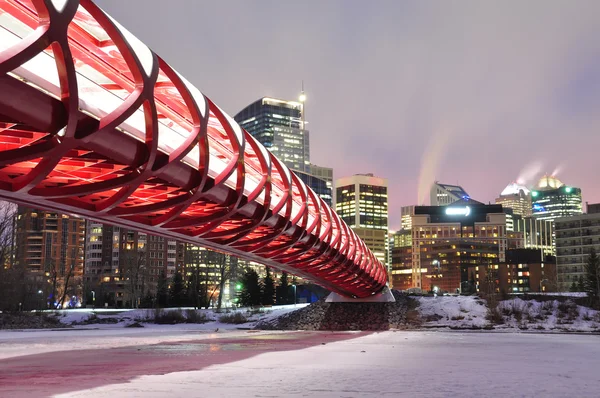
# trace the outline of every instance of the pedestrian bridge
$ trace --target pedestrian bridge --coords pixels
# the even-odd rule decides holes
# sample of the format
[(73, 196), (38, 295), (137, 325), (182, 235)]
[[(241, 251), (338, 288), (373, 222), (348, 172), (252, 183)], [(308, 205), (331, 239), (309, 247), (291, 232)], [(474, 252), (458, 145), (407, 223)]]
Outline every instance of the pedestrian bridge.
[(209, 99), (140, 41), (89, 0), (0, 0), (0, 198), (38, 208), (56, 210), (203, 246), (278, 268), (310, 280), (344, 296), (366, 298), (381, 291), (387, 282), (386, 268), (347, 225), (310, 188)]

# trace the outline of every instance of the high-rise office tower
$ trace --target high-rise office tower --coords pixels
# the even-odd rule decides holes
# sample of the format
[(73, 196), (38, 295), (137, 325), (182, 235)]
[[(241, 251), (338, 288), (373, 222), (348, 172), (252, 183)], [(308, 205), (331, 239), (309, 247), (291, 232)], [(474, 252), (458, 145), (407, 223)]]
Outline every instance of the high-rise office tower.
[(411, 230), (412, 226), (412, 218), (414, 215), (415, 205), (410, 205), (412, 206), (402, 206), (401, 209), (401, 229), (404, 230)]
[(333, 193), (334, 189), (333, 172), (333, 168), (326, 167), (320, 166), (314, 164), (310, 164), (310, 173), (312, 182), (308, 184), (313, 190), (331, 206), (333, 206), (335, 199)]
[(526, 187), (513, 182), (506, 187), (495, 201), (496, 203), (501, 205), (505, 208), (509, 208), (513, 210), (513, 215), (517, 215), (523, 217), (527, 217), (531, 215), (532, 211), (532, 205), (530, 191)]
[(432, 186), (430, 192), (430, 202), (431, 206), (441, 206), (448, 205), (461, 200), (466, 201), (470, 200), (470, 196), (461, 186), (448, 184), (443, 184), (436, 181)]
[(328, 167), (319, 166), (314, 164), (310, 164), (310, 168), (311, 172), (312, 175), (330, 183), (330, 186), (333, 186), (333, 169)]
[(371, 174), (358, 174), (336, 180), (336, 211), (346, 224), (355, 231), (358, 236), (362, 238), (377, 258), (384, 264), (388, 264), (388, 210), (387, 179), (376, 177)]
[(40, 289), (50, 307), (58, 306), (75, 305), (81, 302), (82, 294), (82, 280), (84, 259), (85, 219), (61, 213), (40, 210), (19, 206), (16, 224), (16, 248), (15, 265), (25, 269), (28, 276), (40, 282), (46, 281), (47, 284), (40, 285)]
[(246, 130), (278, 158), (291, 169), (310, 173), (310, 162), (309, 133), (304, 127), (305, 122), (302, 115), (304, 106), (302, 102), (282, 100), (264, 97), (249, 105), (237, 114), (234, 119), (240, 126)]
[(305, 95), (301, 94), (300, 101), (288, 101), (264, 97), (247, 106), (235, 116), (235, 120), (255, 138), (298, 175), (301, 180), (317, 193), (328, 205), (332, 205), (332, 189), (333, 172), (331, 168), (322, 167), (310, 164), (309, 132), (305, 129), (304, 108)]
[(327, 205), (331, 207), (333, 203), (331, 183), (325, 180), (308, 173), (296, 170), (293, 170), (296, 175), (322, 199)]
[(578, 215), (582, 214), (582, 202), (581, 189), (563, 184), (560, 180), (553, 176), (545, 175), (539, 181), (535, 189), (531, 191), (532, 205), (532, 211), (533, 215), (536, 219), (552, 221), (560, 217), (565, 217)]

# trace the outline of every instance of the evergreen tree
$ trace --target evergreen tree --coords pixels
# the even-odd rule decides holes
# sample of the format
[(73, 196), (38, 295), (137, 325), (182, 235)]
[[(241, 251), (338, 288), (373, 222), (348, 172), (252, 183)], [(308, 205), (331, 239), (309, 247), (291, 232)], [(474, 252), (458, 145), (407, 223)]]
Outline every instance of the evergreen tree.
[(184, 305), (186, 297), (186, 293), (185, 288), (183, 277), (180, 272), (176, 272), (174, 275), (169, 293), (171, 306), (180, 307)]
[(156, 298), (155, 297), (149, 289), (141, 300), (140, 307), (143, 308), (152, 308), (154, 304), (154, 302)]
[(570, 292), (576, 292), (580, 289), (578, 289), (578, 285), (577, 282), (573, 281), (569, 289)]
[(266, 273), (265, 277), (263, 281), (262, 298), (262, 305), (273, 305), (273, 301), (275, 293), (274, 281), (271, 274), (269, 267), (265, 267), (266, 269)]
[(472, 294), (476, 293), (476, 284), (475, 275), (473, 271), (471, 271), (470, 289), (469, 293)]
[(585, 291), (589, 297), (595, 299), (599, 297), (600, 287), (600, 258), (596, 253), (595, 249), (591, 248), (586, 264), (584, 266), (585, 275), (584, 284)]
[(250, 306), (259, 305), (261, 302), (261, 290), (259, 281), (259, 277), (256, 271), (252, 269), (248, 269), (244, 274), (240, 280), (241, 288), (239, 296), (240, 301), (240, 305), (245, 306)]
[(168, 287), (167, 278), (164, 270), (159, 276), (157, 284), (157, 293), (156, 302), (157, 306), (162, 308), (167, 307), (168, 303)]
[(277, 289), (277, 297), (276, 304), (282, 305), (289, 304), (289, 293), (290, 287), (287, 272), (283, 271), (280, 279), (280, 283)]
[(584, 276), (580, 275), (576, 286), (575, 292), (585, 292)]

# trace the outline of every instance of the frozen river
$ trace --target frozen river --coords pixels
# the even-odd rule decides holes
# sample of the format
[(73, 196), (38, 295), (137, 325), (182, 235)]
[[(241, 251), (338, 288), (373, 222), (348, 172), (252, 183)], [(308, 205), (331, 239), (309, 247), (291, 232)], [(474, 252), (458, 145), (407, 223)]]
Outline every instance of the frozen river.
[(220, 331), (202, 331), (173, 326), (136, 329), (0, 332), (0, 397), (42, 396), (91, 397), (338, 397), (592, 397), (600, 397), (600, 335), (452, 332), (442, 331), (362, 333)]

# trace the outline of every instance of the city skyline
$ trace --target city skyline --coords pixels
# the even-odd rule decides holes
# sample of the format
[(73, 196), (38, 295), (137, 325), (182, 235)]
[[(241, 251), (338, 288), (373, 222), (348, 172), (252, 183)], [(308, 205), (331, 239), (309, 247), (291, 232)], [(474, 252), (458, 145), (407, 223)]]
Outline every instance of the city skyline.
[[(464, 185), (475, 198), (491, 202), (504, 187), (529, 169), (539, 169), (538, 176), (559, 169), (559, 177), (565, 182), (582, 188), (585, 201), (595, 202), (600, 198), (600, 187), (595, 186), (592, 170), (584, 170), (587, 158), (591, 158), (600, 139), (595, 133), (600, 123), (594, 111), (600, 103), (600, 79), (595, 71), (600, 61), (600, 3), (581, 0), (575, 8), (567, 4), (532, 2), (520, 5), (467, 2), (429, 5), (415, 2), (383, 2), (377, 7), (365, 7), (359, 2), (309, 2), (299, 8), (293, 3), (183, 2), (175, 9), (159, 2), (143, 2), (147, 18), (157, 23), (145, 25), (135, 23), (142, 2), (103, 0), (98, 4), (132, 31), (232, 115), (261, 96), (296, 99), (304, 79), (307, 96), (307, 119), (313, 142), (313, 162), (333, 166), (337, 177), (370, 172), (390, 179), (390, 226), (400, 225), (400, 205), (418, 204), (419, 191), (427, 193), (433, 180)], [(574, 151), (563, 153), (566, 146), (586, 142)], [(170, 45), (172, 38), (178, 39), (177, 49)]]

